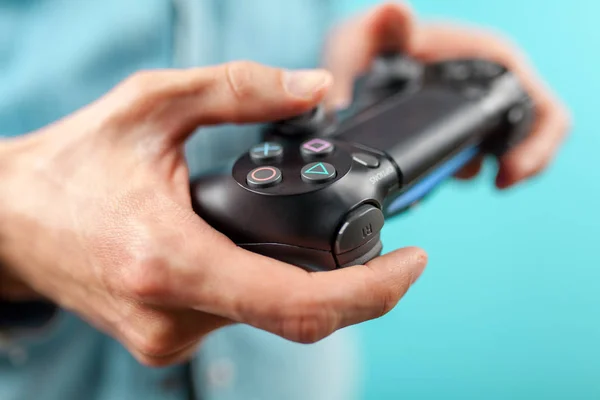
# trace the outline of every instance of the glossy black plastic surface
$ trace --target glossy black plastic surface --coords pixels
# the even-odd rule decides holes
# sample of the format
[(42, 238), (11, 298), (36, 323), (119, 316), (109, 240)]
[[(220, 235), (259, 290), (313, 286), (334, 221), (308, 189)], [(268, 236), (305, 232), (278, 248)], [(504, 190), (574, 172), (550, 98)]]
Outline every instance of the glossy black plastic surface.
[[(396, 197), (413, 195), (440, 180), (439, 172), (448, 170), (453, 158), (471, 148), (498, 155), (515, 145), (529, 133), (533, 119), (533, 110), (526, 94), (515, 77), (501, 66), (481, 60), (453, 60), (424, 66), (400, 56), (388, 56), (376, 63), (373, 72), (358, 80), (354, 105), (336, 118), (317, 110), (289, 121), (279, 121), (265, 127), (263, 151), (268, 155), (274, 144), (284, 150), (269, 162), (260, 161), (261, 144), (236, 159), (231, 169), (200, 177), (192, 182), (193, 205), (197, 213), (216, 229), (225, 234), (241, 247), (311, 270), (327, 270), (366, 262), (381, 253), (380, 231), (383, 225), (384, 206)], [(282, 173), (270, 184), (261, 185), (260, 180), (270, 178), (270, 170)], [(251, 173), (259, 167), (266, 168), (255, 175)]]

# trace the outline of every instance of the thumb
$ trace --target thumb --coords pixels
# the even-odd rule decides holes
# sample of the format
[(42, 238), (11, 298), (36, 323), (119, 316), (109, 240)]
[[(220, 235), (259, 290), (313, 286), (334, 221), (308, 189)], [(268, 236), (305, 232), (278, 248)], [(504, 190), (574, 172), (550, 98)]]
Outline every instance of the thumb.
[(332, 82), (332, 76), (326, 70), (287, 70), (245, 61), (237, 61), (209, 67), (184, 70), (162, 70), (141, 72), (133, 76), (122, 84), (113, 94), (112, 99), (118, 97), (118, 103), (128, 110), (133, 110), (133, 117), (158, 129), (151, 129), (152, 132), (160, 132), (174, 141), (182, 141), (199, 126), (229, 123), (254, 123), (270, 121), (292, 117), (310, 110), (320, 103)]
[[(422, 273), (427, 263), (427, 255), (421, 248), (408, 247), (383, 255), (363, 265), (358, 265), (327, 272), (305, 273), (298, 272), (293, 280), (289, 269), (282, 265), (269, 268), (266, 261), (256, 266), (264, 268), (271, 282), (261, 285), (255, 296), (245, 296), (238, 301), (245, 301), (244, 306), (236, 309), (246, 311), (245, 315), (237, 315), (240, 319), (254, 325), (296, 342), (311, 343), (322, 339), (342, 328), (379, 318), (391, 311), (405, 295)], [(264, 315), (266, 310), (271, 311), (271, 315)], [(261, 299), (254, 303), (251, 299)]]
[(299, 268), (237, 248), (203, 255), (205, 270), (201, 281), (192, 274), (186, 278), (188, 293), (179, 292), (178, 296), (187, 304), (194, 304), (196, 309), (257, 327), (296, 342), (309, 343), (320, 340), (339, 329), (383, 316), (392, 310), (422, 273), (427, 262), (427, 254), (419, 248), (404, 248), (379, 257), (367, 263), (327, 272), (307, 272)]
[(167, 246), (162, 250), (161, 246), (153, 246), (154, 251), (164, 251), (169, 255), (169, 267), (162, 272), (155, 267), (150, 275), (143, 269), (131, 279), (146, 295), (143, 300), (151, 302), (158, 298), (163, 305), (166, 298), (172, 307), (187, 308), (222, 317), (227, 320), (248, 324), (294, 341), (307, 343), (317, 341), (344, 327), (383, 316), (395, 306), (421, 274), (427, 262), (427, 255), (422, 249), (413, 247), (402, 248), (374, 259), (365, 264), (323, 272), (309, 272), (292, 265), (242, 249), (197, 217), (186, 217), (173, 223), (173, 219), (160, 232), (168, 237), (177, 237), (176, 244)]

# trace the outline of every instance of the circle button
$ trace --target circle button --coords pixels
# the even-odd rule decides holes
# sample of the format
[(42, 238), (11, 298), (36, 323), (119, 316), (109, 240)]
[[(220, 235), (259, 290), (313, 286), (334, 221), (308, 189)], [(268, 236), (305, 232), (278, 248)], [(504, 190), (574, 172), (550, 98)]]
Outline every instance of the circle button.
[(251, 159), (255, 162), (259, 163), (271, 161), (275, 160), (281, 156), (283, 152), (283, 148), (280, 144), (273, 142), (266, 142), (259, 144), (252, 147), (249, 152)]
[(336, 171), (332, 164), (321, 162), (315, 162), (306, 165), (302, 168), (301, 173), (302, 178), (305, 182), (312, 183), (321, 183), (329, 181), (336, 177)]
[(305, 142), (301, 146), (301, 152), (304, 156), (313, 157), (323, 156), (329, 154), (334, 150), (334, 146), (331, 142), (318, 138), (314, 138)]
[(247, 182), (250, 187), (257, 188), (264, 188), (276, 185), (282, 181), (282, 173), (278, 168), (269, 166), (265, 166), (263, 167), (256, 168), (248, 173), (247, 178)]

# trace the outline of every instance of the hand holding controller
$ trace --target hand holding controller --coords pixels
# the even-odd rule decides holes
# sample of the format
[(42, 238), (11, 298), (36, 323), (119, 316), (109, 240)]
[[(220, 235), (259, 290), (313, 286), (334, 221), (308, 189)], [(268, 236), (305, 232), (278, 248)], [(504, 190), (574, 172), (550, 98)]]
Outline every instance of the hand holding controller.
[(330, 121), (320, 109), (296, 118), (271, 124), (265, 131), (264, 142), (256, 145), (234, 163), (232, 170), (220, 174), (204, 176), (192, 183), (193, 208), (203, 219), (243, 248), (311, 270), (327, 270), (364, 263), (380, 255), (382, 247), (379, 234), (386, 219), (402, 211), (421, 198), (480, 153), (501, 154), (522, 140), (531, 130), (534, 114), (529, 98), (514, 75), (501, 66), (484, 60), (460, 59), (423, 65), (397, 55), (386, 55), (375, 64), (375, 68), (357, 84), (356, 100), (347, 117), (340, 121)]

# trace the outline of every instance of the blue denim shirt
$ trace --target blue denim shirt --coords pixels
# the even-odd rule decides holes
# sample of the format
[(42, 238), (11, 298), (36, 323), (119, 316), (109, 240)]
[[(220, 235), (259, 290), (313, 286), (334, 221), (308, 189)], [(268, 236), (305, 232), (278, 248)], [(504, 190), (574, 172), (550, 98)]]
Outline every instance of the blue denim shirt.
[[(318, 63), (319, 52), (328, 27), (342, 9), (334, 1), (314, 0), (0, 0), (0, 136), (14, 136), (30, 132), (65, 116), (99, 97), (136, 70), (154, 68), (199, 66), (237, 59), (249, 59), (277, 66), (293, 68), (310, 67)], [(207, 338), (189, 367), (177, 366), (155, 369), (142, 366), (117, 342), (91, 327), (73, 314), (62, 310), (45, 328), (8, 335), (0, 331), (0, 400), (62, 400), (75, 399), (116, 400), (141, 399), (182, 400), (188, 398), (192, 386), (200, 399), (289, 400), (349, 400), (357, 394), (357, 353), (352, 330), (342, 331), (315, 345), (294, 344), (259, 330), (240, 325), (219, 330)], [(187, 151), (191, 172), (197, 173), (247, 149), (257, 138), (252, 127), (222, 126), (200, 130), (188, 143)]]

